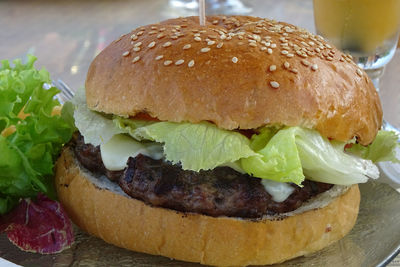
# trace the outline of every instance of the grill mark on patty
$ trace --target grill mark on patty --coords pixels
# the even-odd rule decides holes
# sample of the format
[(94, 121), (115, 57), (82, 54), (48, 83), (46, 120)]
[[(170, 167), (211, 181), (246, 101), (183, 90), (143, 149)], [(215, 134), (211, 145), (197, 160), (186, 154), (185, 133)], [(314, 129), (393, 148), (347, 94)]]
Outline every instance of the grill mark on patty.
[(188, 170), (182, 170), (179, 165), (173, 165), (163, 160), (156, 160), (140, 154), (134, 158), (129, 158), (127, 168), (123, 171), (110, 171), (105, 168), (100, 155), (100, 148), (89, 144), (85, 144), (83, 137), (77, 133), (70, 145), (73, 146), (77, 158), (83, 166), (94, 173), (106, 175), (111, 180), (118, 183), (122, 190), (130, 196), (151, 205), (186, 212), (193, 212), (216, 217), (221, 216), (248, 218), (260, 218), (265, 215), (275, 215), (295, 210), (306, 201), (315, 196), (330, 189), (334, 185), (305, 180), (302, 187), (291, 184), (294, 189), (293, 193), (283, 202), (275, 202), (262, 185), (261, 179), (252, 177), (246, 174), (242, 174), (228, 167), (218, 167), (212, 170), (196, 172)]

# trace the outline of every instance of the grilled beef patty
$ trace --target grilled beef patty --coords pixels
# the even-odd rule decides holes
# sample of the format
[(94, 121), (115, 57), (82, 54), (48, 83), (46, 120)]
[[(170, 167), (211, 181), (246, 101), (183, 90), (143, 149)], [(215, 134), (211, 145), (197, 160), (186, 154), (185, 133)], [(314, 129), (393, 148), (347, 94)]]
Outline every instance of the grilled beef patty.
[(83, 166), (94, 173), (106, 175), (110, 180), (117, 182), (120, 186), (129, 196), (143, 201), (154, 206), (167, 208), (184, 212), (193, 212), (213, 216), (226, 216), (248, 218), (259, 218), (265, 215), (273, 215), (293, 211), (299, 207), (306, 201), (314, 196), (330, 189), (334, 185), (305, 180), (302, 187), (291, 184), (294, 189), (293, 193), (283, 202), (275, 202), (262, 185), (261, 179), (252, 177), (246, 174), (242, 174), (228, 167), (218, 167), (212, 170), (196, 172), (187, 170), (182, 170), (180, 166), (172, 164), (163, 160), (155, 160), (141, 154), (134, 158), (129, 158), (127, 168), (123, 171), (110, 171), (105, 168), (100, 155), (100, 148), (89, 144), (85, 144), (82, 136), (78, 133), (71, 143), (74, 149), (77, 158)]

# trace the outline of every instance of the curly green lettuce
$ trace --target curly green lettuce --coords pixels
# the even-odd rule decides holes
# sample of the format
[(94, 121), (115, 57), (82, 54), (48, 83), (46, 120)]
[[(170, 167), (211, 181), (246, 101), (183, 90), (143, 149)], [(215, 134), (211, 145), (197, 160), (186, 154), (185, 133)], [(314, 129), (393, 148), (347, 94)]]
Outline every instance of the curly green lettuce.
[(0, 214), (6, 213), (22, 198), (34, 197), (41, 192), (54, 199), (55, 193), (52, 179), (54, 163), (64, 143), (69, 141), (74, 130), (71, 120), (64, 120), (71, 115), (56, 115), (52, 114), (54, 107), (61, 105), (54, 97), (59, 91), (56, 87), (45, 89), (43, 85), (52, 83), (48, 72), (44, 69), (38, 70), (34, 69), (35, 56), (28, 56), (27, 64), (23, 64), (20, 59), (13, 61), (13, 67), (8, 60), (1, 61), (0, 72), (0, 133), (0, 189)]

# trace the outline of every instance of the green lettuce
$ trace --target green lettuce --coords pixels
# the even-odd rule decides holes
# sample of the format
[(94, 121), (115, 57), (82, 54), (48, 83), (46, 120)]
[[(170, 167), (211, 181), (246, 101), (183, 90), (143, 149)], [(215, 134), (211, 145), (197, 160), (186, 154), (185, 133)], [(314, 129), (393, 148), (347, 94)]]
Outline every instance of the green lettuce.
[(80, 132), (84, 137), (86, 143), (92, 144), (96, 146), (107, 143), (113, 136), (125, 132), (123, 129), (116, 127), (114, 123), (110, 117), (107, 117), (103, 114), (89, 110), (86, 103), (85, 89), (79, 89), (76, 93), (74, 98), (72, 102), (75, 106), (74, 117), (76, 127), (78, 128)]
[[(136, 126), (143, 125), (135, 129), (130, 126), (125, 125), (125, 130), (133, 137), (138, 140), (146, 140), (158, 142), (164, 144), (164, 154), (167, 160), (175, 164), (181, 164), (183, 169), (198, 171), (212, 169), (220, 165), (227, 163), (234, 162), (242, 158), (253, 156), (257, 157), (257, 155), (249, 146), (249, 140), (244, 136), (239, 133), (220, 129), (210, 123), (205, 122), (197, 124), (185, 123), (161, 122), (150, 123), (145, 126), (143, 122), (133, 121)], [(123, 124), (119, 122), (119, 127)]]
[[(259, 136), (253, 136), (252, 141), (259, 148), (255, 151), (263, 156), (261, 157), (250, 157), (241, 159), (242, 168), (248, 173), (252, 174), (257, 177), (274, 180), (280, 182), (292, 182), (300, 185), (306, 176), (308, 179), (321, 182), (346, 185), (350, 184), (366, 182), (368, 178), (378, 178), (379, 172), (376, 166), (370, 161), (345, 153), (344, 149), (345, 143), (335, 142), (331, 142), (327, 139), (321, 136), (317, 131), (295, 127), (287, 127), (278, 131), (271, 137), (267, 134), (269, 141), (266, 142), (264, 147), (260, 146)], [(260, 136), (272, 130), (267, 129), (261, 129)]]
[(398, 140), (399, 138), (395, 132), (390, 131), (386, 131), (380, 130), (378, 133), (373, 143), (368, 146), (363, 146), (359, 144), (352, 144), (350, 148), (347, 149), (347, 151), (365, 159), (368, 159), (374, 162), (390, 161), (396, 163), (400, 163), (400, 160), (396, 158), (395, 148), (399, 145)]
[[(17, 203), (20, 198), (35, 197), (38, 192), (42, 192), (55, 199), (55, 193), (52, 180), (54, 161), (60, 152), (62, 145), (71, 138), (73, 130), (70, 123), (66, 122), (62, 116), (52, 116), (52, 109), (61, 104), (53, 98), (59, 91), (55, 86), (45, 90), (42, 85), (51, 83), (49, 74), (45, 69), (37, 70), (33, 67), (36, 57), (29, 56), (26, 65), (19, 60), (15, 60), (13, 68), (8, 61), (3, 60), (0, 69), (0, 133), (9, 127), (15, 127), (15, 132), (7, 136), (0, 135), (0, 214), (6, 213)], [(24, 118), (17, 115), (22, 112), (28, 116)]]

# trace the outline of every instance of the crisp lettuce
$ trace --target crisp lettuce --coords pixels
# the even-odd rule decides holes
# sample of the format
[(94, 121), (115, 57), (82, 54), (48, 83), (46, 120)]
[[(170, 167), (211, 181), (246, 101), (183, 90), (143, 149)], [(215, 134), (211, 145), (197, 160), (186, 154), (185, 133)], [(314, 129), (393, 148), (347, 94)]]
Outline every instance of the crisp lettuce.
[[(54, 198), (55, 194), (52, 179), (54, 162), (60, 151), (63, 144), (71, 138), (73, 129), (60, 115), (52, 116), (53, 107), (61, 105), (54, 97), (59, 91), (55, 86), (45, 90), (43, 85), (51, 82), (48, 72), (43, 69), (38, 71), (34, 67), (35, 57), (29, 55), (27, 63), (23, 64), (20, 60), (15, 60), (13, 68), (7, 60), (1, 61), (0, 74), (0, 132), (4, 133), (0, 137), (0, 214), (6, 213), (17, 203), (20, 198), (35, 197), (40, 191)], [(5, 130), (15, 129), (4, 135)]]
[[(256, 152), (264, 156), (261, 158), (256, 158), (252, 157), (241, 159), (242, 168), (248, 173), (250, 173), (257, 177), (283, 182), (292, 182), (300, 185), (306, 176), (308, 179), (321, 182), (346, 185), (350, 184), (366, 182), (368, 178), (378, 178), (379, 172), (377, 168), (371, 161), (362, 159), (344, 152), (344, 147), (345, 143), (331, 142), (327, 139), (321, 136), (317, 131), (295, 127), (286, 127), (275, 134), (266, 144), (263, 148), (259, 148)], [(260, 136), (265, 132), (271, 130), (262, 130)], [(257, 136), (252, 140), (257, 142)]]
[(135, 139), (155, 141), (164, 144), (164, 154), (167, 160), (175, 164), (181, 164), (183, 169), (198, 171), (212, 169), (220, 165), (236, 161), (242, 158), (253, 156), (257, 157), (257, 155), (249, 146), (249, 140), (244, 136), (239, 133), (220, 129), (210, 123), (205, 122), (197, 124), (185, 123), (161, 122), (151, 123), (151, 124), (133, 129), (127, 126), (125, 128)]
[(400, 163), (400, 160), (396, 158), (395, 148), (399, 145), (398, 140), (399, 138), (395, 132), (390, 131), (386, 131), (380, 130), (378, 133), (373, 143), (368, 146), (363, 146), (359, 144), (352, 144), (350, 148), (347, 149), (348, 152), (352, 153), (361, 157), (365, 159), (368, 159), (374, 162), (390, 161), (396, 163)]
[(86, 143), (92, 144), (96, 146), (107, 143), (113, 136), (125, 132), (124, 130), (115, 126), (114, 122), (110, 119), (99, 113), (89, 110), (86, 104), (85, 90), (82, 89), (77, 91), (74, 98), (72, 103), (75, 105), (74, 118), (76, 126), (84, 137)]

